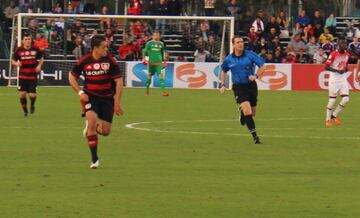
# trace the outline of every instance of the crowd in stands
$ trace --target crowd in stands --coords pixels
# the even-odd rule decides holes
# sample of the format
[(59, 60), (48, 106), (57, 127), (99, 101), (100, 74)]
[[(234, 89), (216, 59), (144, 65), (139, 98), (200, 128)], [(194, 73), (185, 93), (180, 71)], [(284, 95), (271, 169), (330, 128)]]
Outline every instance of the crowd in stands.
[[(83, 21), (72, 18), (65, 18), (47, 19), (43, 25), (39, 26), (37, 20), (32, 18), (27, 21), (27, 31), (33, 36), (35, 45), (41, 49), (50, 53), (62, 50), (78, 59), (90, 50), (90, 42), (92, 37), (97, 34), (103, 34), (107, 41), (111, 52), (118, 55), (121, 61), (140, 60), (143, 46), (150, 38), (152, 31), (156, 29), (163, 34), (182, 34), (181, 46), (183, 50), (194, 51), (194, 60), (199, 62), (212, 61), (219, 61), (220, 56), (221, 28), (218, 23), (207, 21), (186, 22), (180, 23), (175, 20), (168, 20), (160, 19), (152, 21), (136, 20), (130, 20), (121, 34), (118, 27), (124, 23), (108, 18), (101, 18), (98, 24), (98, 28), (89, 31)], [(254, 51), (265, 59), (269, 63), (323, 63), (331, 52), (337, 48), (336, 40), (340, 35), (346, 37), (351, 58), (351, 64), (360, 53), (360, 44), (358, 40), (360, 36), (359, 25), (355, 20), (349, 20), (348, 25), (341, 34), (337, 34), (336, 29), (337, 22), (335, 16), (331, 13), (325, 20), (320, 10), (316, 10), (310, 17), (305, 10), (301, 10), (291, 23), (285, 11), (281, 10), (277, 13), (267, 15), (264, 9), (259, 9), (255, 13), (250, 10), (243, 10), (242, 6), (238, 4), (237, 0), (230, 0), (224, 9), (224, 15), (235, 17), (235, 32), (247, 36), (247, 48)], [(182, 12), (182, 5), (180, 0), (150, 0), (148, 9), (144, 11), (142, 0), (130, 0), (127, 9), (127, 14), (132, 15), (181, 16)], [(106, 15), (110, 14), (107, 5), (97, 9), (95, 0), (71, 0), (64, 11), (61, 3), (57, 3), (51, 13), (58, 14), (65, 13), (69, 14), (84, 13)], [(4, 12), (6, 19), (7, 27), (11, 26), (13, 16), (20, 12), (33, 12), (33, 6), (27, 1), (18, 7), (12, 0)], [(214, 16), (216, 0), (204, 0), (204, 16)], [(122, 41), (121, 45), (116, 45), (116, 37), (120, 34)], [(185, 57), (181, 55), (176, 58), (176, 61), (187, 61)], [(284, 39), (289, 39), (289, 42), (284, 43)]]

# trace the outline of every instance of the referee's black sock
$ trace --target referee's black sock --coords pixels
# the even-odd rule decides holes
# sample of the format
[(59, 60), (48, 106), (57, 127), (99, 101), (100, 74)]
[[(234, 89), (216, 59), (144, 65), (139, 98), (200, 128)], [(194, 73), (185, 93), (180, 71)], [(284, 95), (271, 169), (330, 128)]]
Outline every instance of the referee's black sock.
[(256, 128), (255, 127), (255, 123), (253, 119), (252, 115), (246, 115), (245, 117), (245, 121), (246, 125), (253, 137), (254, 138), (258, 137), (257, 136)]
[(20, 100), (21, 106), (25, 114), (29, 113), (28, 112), (27, 105), (27, 101), (26, 97), (24, 98), (20, 98)]

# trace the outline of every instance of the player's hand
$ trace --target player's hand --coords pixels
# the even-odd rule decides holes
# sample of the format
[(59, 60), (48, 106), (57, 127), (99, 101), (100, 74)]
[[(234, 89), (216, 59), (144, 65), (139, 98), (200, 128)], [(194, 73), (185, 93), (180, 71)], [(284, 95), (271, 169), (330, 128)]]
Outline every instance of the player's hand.
[(37, 66), (35, 69), (36, 72), (40, 72), (41, 70), (41, 66)]
[(86, 93), (82, 93), (84, 94), (81, 94), (80, 99), (80, 101), (84, 102), (88, 102), (89, 100), (89, 98), (87, 94)]
[(15, 66), (20, 67), (22, 66), (21, 62), (16, 62)]
[(167, 62), (165, 61), (162, 62), (162, 67), (165, 68), (167, 67)]
[(147, 65), (148, 63), (149, 58), (150, 57), (146, 56), (145, 57), (144, 56), (142, 60), (143, 64)]
[(114, 107), (114, 113), (119, 116), (119, 115), (123, 115), (124, 113), (124, 112), (121, 107), (120, 104), (116, 104), (115, 102)]
[(226, 92), (226, 87), (224, 86), (223, 85), (220, 89), (220, 93), (223, 94)]
[(249, 75), (249, 77), (248, 77), (250, 81), (255, 81), (256, 80), (256, 76), (254, 75)]

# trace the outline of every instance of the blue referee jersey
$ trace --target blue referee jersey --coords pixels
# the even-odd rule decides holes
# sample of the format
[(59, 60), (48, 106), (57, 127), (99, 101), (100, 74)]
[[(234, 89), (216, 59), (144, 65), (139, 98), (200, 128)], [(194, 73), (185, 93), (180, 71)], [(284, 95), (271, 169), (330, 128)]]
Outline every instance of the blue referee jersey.
[(263, 58), (262, 58), (252, 51), (246, 50), (244, 50), (241, 56), (237, 56), (233, 53), (228, 55), (224, 60), (223, 64), (222, 65), (222, 70), (227, 73), (230, 69), (232, 76), (232, 83), (235, 84), (246, 84), (251, 82), (248, 77), (251, 75), (255, 75), (255, 65), (259, 66), (257, 67), (262, 67), (265, 63)]

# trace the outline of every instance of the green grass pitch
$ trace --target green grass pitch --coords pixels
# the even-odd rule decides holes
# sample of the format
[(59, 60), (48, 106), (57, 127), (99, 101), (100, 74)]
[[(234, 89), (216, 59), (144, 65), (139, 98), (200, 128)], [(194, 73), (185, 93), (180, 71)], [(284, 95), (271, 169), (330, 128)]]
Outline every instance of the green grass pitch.
[(262, 91), (259, 95), (259, 105), (256, 123), (263, 145), (254, 145), (246, 128), (239, 125), (237, 111), (231, 91), (221, 96), (217, 90), (170, 90), (170, 97), (161, 97), (159, 89), (152, 89), (150, 97), (144, 97), (144, 89), (125, 89), (123, 99), (124, 117), (115, 117), (110, 137), (101, 137), (99, 146), (100, 168), (96, 170), (89, 169), (90, 155), (85, 141), (81, 134), (84, 122), (80, 115), (79, 97), (69, 88), (48, 88), (40, 87), (36, 114), (24, 118), (18, 102), (16, 89), (2, 87), (0, 91), (1, 104), (0, 125), (1, 134), (0, 153), (0, 217), (99, 217), (142, 218), (146, 217), (163, 218), (218, 217), (222, 218), (255, 217), (320, 217), (360, 217), (359, 197), (360, 191), (360, 137), (359, 133), (360, 111), (360, 93), (352, 93), (348, 107), (341, 114), (343, 125), (330, 128), (324, 127), (324, 118), (327, 99), (327, 92), (302, 92)]

